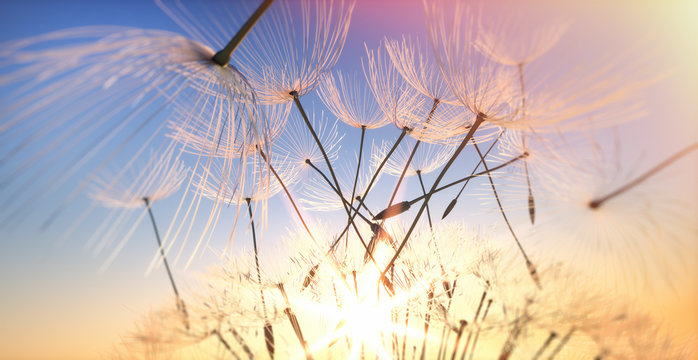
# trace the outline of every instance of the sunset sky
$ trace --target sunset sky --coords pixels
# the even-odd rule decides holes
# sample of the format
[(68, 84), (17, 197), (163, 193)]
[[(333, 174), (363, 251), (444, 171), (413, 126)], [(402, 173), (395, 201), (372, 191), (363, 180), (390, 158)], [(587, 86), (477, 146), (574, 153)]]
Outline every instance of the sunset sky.
[[(37, 215), (18, 224), (0, 224), (0, 359), (90, 359), (109, 353), (110, 348), (131, 330), (141, 314), (171, 299), (171, 291), (162, 267), (146, 273), (157, 248), (148, 221), (141, 222), (133, 237), (106, 270), (99, 272), (109, 253), (94, 255), (84, 249), (96, 226), (78, 230), (65, 240), (60, 237), (90, 201), (83, 196), (47, 231), (38, 230), (42, 220), (58, 202), (56, 197), (49, 196), (30, 213)], [(645, 65), (638, 76), (652, 81), (639, 92), (646, 105), (646, 116), (639, 120), (614, 127), (589, 131), (611, 145), (615, 136), (622, 142), (625, 173), (640, 174), (698, 138), (698, 48), (698, 2), (690, 0), (646, 1), (570, 1), (535, 0), (527, 1), (495, 2), (484, 10), (485, 17), (496, 16), (500, 8), (520, 7), (539, 15), (559, 16), (570, 21), (571, 25), (556, 47), (540, 61), (539, 70), (558, 61), (573, 61), (581, 67), (600, 58), (630, 57)], [(6, 0), (0, 3), (0, 43), (76, 26), (113, 25), (184, 32), (152, 2), (138, 0), (116, 1), (28, 1)], [(348, 38), (336, 69), (362, 74), (361, 59), (365, 53), (364, 46), (375, 49), (384, 37), (398, 39), (403, 35), (416, 37), (428, 43), (422, 0), (357, 0)], [(675, 280), (675, 287), (644, 292), (637, 296), (683, 335), (698, 333), (698, 264), (694, 259), (685, 266), (685, 278)], [(675, 198), (676, 209), (689, 218), (698, 219), (698, 158), (695, 153), (664, 171), (652, 186), (664, 189)], [(185, 270), (183, 259), (173, 266), (182, 289), (195, 288), (198, 274), (217, 261), (217, 249), (208, 249)], [(282, 221), (292, 214), (278, 195), (270, 203), (269, 213), (277, 215), (266, 236), (270, 241), (283, 233), (290, 224)], [(153, 210), (163, 226), (179, 200), (175, 197), (153, 205)], [(340, 123), (340, 132), (346, 132), (342, 156), (352, 156), (359, 132)], [(376, 131), (375, 138), (395, 139), (399, 132), (391, 125)], [(239, 226), (239, 233), (235, 248), (250, 248), (244, 226)], [(322, 104), (314, 93), (302, 99), (308, 108), (322, 108)], [(450, 217), (465, 219), (476, 210), (463, 205)], [(698, 252), (698, 240), (695, 232), (687, 234), (688, 251)], [(0, 202), (13, 196), (0, 187)], [(96, 222), (109, 213), (103, 209), (93, 215)], [(409, 182), (407, 193), (416, 192), (416, 182)], [(385, 192), (392, 188), (393, 180), (382, 183)], [(0, 76), (7, 71), (5, 64), (0, 64)], [(0, 172), (6, 176), (6, 169), (0, 165)], [(226, 241), (214, 244), (223, 247)]]

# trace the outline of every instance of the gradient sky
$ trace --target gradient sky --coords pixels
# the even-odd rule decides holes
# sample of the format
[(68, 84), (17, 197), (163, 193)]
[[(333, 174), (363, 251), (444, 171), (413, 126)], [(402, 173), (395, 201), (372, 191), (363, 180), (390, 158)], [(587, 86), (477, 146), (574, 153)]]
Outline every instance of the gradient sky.
[[(107, 352), (112, 344), (129, 331), (140, 314), (168, 300), (171, 291), (161, 268), (145, 277), (145, 270), (155, 250), (150, 224), (143, 222), (130, 242), (112, 265), (103, 273), (98, 272), (106, 256), (93, 257), (83, 249), (86, 239), (92, 234), (80, 231), (62, 243), (56, 243), (56, 232), (40, 232), (33, 220), (17, 227), (0, 229), (0, 359), (88, 359)], [(572, 20), (572, 26), (550, 56), (551, 60), (573, 52), (581, 64), (600, 55), (612, 54), (632, 43), (650, 59), (648, 73), (659, 77), (643, 93), (649, 115), (641, 120), (618, 127), (629, 162), (638, 165), (638, 173), (693, 141), (698, 137), (698, 48), (695, 41), (698, 37), (698, 4), (694, 1), (581, 1), (536, 1), (526, 2), (526, 7), (536, 11), (560, 14)], [(0, 2), (0, 42), (16, 39), (74, 26), (95, 25), (119, 25), (168, 30), (183, 33), (155, 4), (147, 1), (6, 1)], [(374, 49), (385, 35), (396, 39), (403, 34), (426, 38), (422, 4), (420, 0), (360, 1), (356, 6), (346, 46), (337, 67), (346, 71), (361, 71), (360, 58), (364, 53), (364, 43)], [(685, 285), (698, 283), (698, 264), (688, 264), (687, 276), (675, 292), (649, 295), (645, 297), (681, 331), (695, 332), (698, 315), (691, 303), (698, 293), (695, 285), (689, 291)], [(698, 191), (696, 184), (698, 166), (694, 155), (666, 172), (672, 191), (681, 194), (689, 215), (697, 218)], [(215, 257), (208, 253), (186, 271), (180, 265), (175, 267), (175, 274), (184, 288), (194, 284), (195, 272), (203, 270)], [(358, 142), (358, 132), (343, 125), (339, 128), (347, 133), (344, 144), (348, 150)], [(164, 219), (175, 202), (154, 205), (154, 211)], [(270, 213), (286, 213), (285, 205), (277, 198), (271, 204)], [(377, 133), (377, 137), (394, 138), (398, 133), (391, 125)], [(311, 95), (302, 101), (321, 106), (317, 98)], [(70, 225), (69, 216), (56, 225), (58, 229)], [(283, 232), (285, 224), (272, 231), (270, 237)], [(598, 130), (600, 136), (610, 136), (610, 130)], [(469, 209), (459, 209), (458, 216), (465, 217)], [(688, 310), (689, 318), (673, 313)], [(500, 2), (495, 6), (512, 6), (512, 3)], [(407, 185), (414, 191), (414, 182)]]

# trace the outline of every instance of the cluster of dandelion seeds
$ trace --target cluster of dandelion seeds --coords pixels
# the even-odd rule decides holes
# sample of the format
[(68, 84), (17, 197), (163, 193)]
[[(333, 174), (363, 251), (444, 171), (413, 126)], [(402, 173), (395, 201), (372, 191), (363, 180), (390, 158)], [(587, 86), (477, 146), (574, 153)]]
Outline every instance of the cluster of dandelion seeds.
[[(2, 191), (24, 188), (0, 214), (5, 224), (29, 214), (43, 192), (70, 188), (44, 226), (86, 193), (93, 202), (65, 233), (84, 227), (93, 207), (113, 208), (86, 243), (95, 255), (110, 248), (103, 271), (127, 244), (139, 224), (148, 216), (157, 242), (148, 271), (166, 269), (175, 299), (148, 315), (113, 355), (120, 358), (191, 358), (564, 359), (689, 358), (687, 342), (630, 300), (639, 287), (658, 282), (672, 282), (682, 271), (679, 264), (694, 256), (687, 240), (696, 237), (696, 228), (653, 183), (668, 169), (695, 158), (698, 142), (665, 153), (665, 161), (635, 168), (595, 154), (598, 144), (584, 140), (589, 129), (642, 117), (638, 83), (626, 83), (611, 62), (598, 69), (583, 63), (564, 71), (534, 69), (573, 25), (563, 19), (542, 19), (534, 24), (512, 16), (490, 21), (487, 8), (424, 0), (426, 32), (422, 37), (385, 37), (378, 45), (367, 44), (353, 72), (335, 69), (349, 35), (355, 3), (347, 0), (266, 0), (252, 3), (194, 4), (156, 2), (191, 38), (163, 31), (104, 27), (65, 30), (5, 44), (0, 52), (0, 85), (13, 91), (2, 101)], [(197, 255), (209, 251), (219, 256), (197, 286), (178, 288), (170, 265), (186, 269)], [(155, 214), (164, 198), (174, 198), (165, 226), (158, 227)], [(57, 159), (71, 158), (62, 169)], [(320, 102), (306, 100), (316, 93)]]

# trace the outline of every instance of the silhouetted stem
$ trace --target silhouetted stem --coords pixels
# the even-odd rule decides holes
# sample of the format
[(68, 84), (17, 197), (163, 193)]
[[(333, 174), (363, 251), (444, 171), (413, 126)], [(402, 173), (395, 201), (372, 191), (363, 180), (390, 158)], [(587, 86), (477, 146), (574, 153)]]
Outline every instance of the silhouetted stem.
[(502, 348), (502, 350), (498, 359), (501, 360), (507, 360), (511, 355), (516, 347), (517, 341), (524, 327), (528, 321), (528, 315), (524, 314), (522, 318), (517, 319), (505, 343)]
[[(366, 127), (365, 125), (361, 125), (361, 135), (359, 148), (359, 152), (356, 171), (355, 178), (352, 190), (351, 199), (353, 203), (356, 193), (356, 189), (358, 181), (358, 178), (360, 171), (362, 159), (362, 154), (365, 135)], [(347, 233), (345, 246), (348, 247), (348, 235)], [(357, 210), (357, 212), (360, 208), (360, 205)], [(350, 225), (349, 220), (347, 225)]]
[(576, 330), (576, 328), (572, 327), (565, 335), (560, 341), (553, 351), (547, 359), (548, 360), (553, 360), (556, 356), (562, 349), (567, 343), (570, 339), (572, 335)]
[[(524, 160), (524, 166), (528, 192), (528, 203), (529, 217), (531, 221), (531, 225), (535, 223), (535, 201), (533, 196), (527, 160)], [(517, 67), (518, 67), (518, 71), (520, 87), (521, 102), (521, 106), (520, 110), (523, 115), (521, 117), (525, 117), (526, 98), (525, 93), (524, 81), (523, 72), (523, 63), (519, 63)], [(524, 131), (522, 131), (522, 145), (525, 152), (526, 149), (526, 135)]]
[(321, 142), (308, 118), (300, 101), (296, 91), (291, 91), (290, 93), (304, 121), (320, 150), (327, 165), (338, 195), (341, 199), (342, 205), (361, 242), (366, 246), (356, 225), (349, 209), (346, 205), (346, 202), (342, 193), (341, 188), (335, 174), (331, 163)]
[(472, 137), (475, 132), (484, 121), (484, 115), (480, 114), (479, 113), (473, 125), (466, 136), (442, 170), (433, 184), (431, 190), (425, 195), (423, 203), (415, 218), (395, 254), (382, 272), (379, 279), (382, 279), (387, 271), (393, 264), (404, 248), (408, 239), (409, 239), (429, 200), (436, 190), (440, 182), (455, 160), (460, 154)]
[(455, 358), (458, 348), (460, 340), (461, 337), (466, 325), (468, 324), (466, 320), (460, 320), (460, 324), (455, 341), (452, 353), (451, 360), (455, 360)]
[(537, 360), (547, 348), (553, 340), (557, 337), (557, 333), (553, 331), (551, 331), (548, 338), (546, 340), (534, 355), (531, 359), (532, 360)]
[(427, 311), (425, 315), (424, 331), (424, 335), (422, 345), (420, 357), (421, 360), (425, 360), (426, 346), (426, 342), (430, 325), (430, 320), (431, 318), (430, 313), (432, 308), (434, 295), (434, 284), (432, 283), (427, 294)]
[(265, 323), (268, 323), (268, 319), (267, 314), (264, 294), (262, 289), (261, 272), (259, 262), (258, 251), (258, 247), (256, 239), (256, 232), (255, 227), (251, 205), (251, 198), (246, 198), (245, 200), (247, 204), (251, 225), (253, 242), (254, 252), (254, 257), (257, 275), (258, 281), (259, 286), (260, 284), (260, 293), (263, 312)]
[(490, 172), (489, 171), (485, 160), (476, 143), (473, 144), (475, 148), (482, 161), (482, 163), (488, 173), (487, 173), (490, 184), (500, 211), (510, 232), (512, 235), (519, 249), (525, 260), (527, 268), (531, 277), (535, 283), (540, 289), (541, 286), (539, 277), (536, 269), (534, 265), (530, 260), (522, 246), (511, 225), (507, 217), (500, 200)]
[[(469, 182), (470, 179), (467, 179), (455, 197), (447, 207), (442, 216), (443, 220), (453, 209), (458, 199), (459, 198)], [(496, 144), (504, 133), (504, 129), (497, 137), (490, 146), (484, 155), (485, 158)], [(472, 177), (482, 163), (482, 159), (480, 159), (478, 163), (472, 171), (470, 175)]]
[(231, 333), (233, 337), (243, 350), (247, 356), (249, 360), (253, 360), (256, 358), (255, 357), (250, 348), (247, 344), (242, 336), (232, 327), (232, 323), (229, 322), (230, 329), (230, 333)]
[(180, 295), (178, 291), (172, 274), (164, 252), (159, 233), (154, 217), (150, 204), (148, 197), (144, 197), (143, 200), (148, 211), (154, 231), (157, 242), (163, 262), (171, 284), (172, 288), (177, 300), (177, 309), (182, 312), (184, 318), (185, 326), (188, 330), (189, 328), (188, 313), (186, 309), (186, 306)]
[(403, 334), (402, 354), (402, 359), (404, 360), (406, 355), (406, 349), (407, 335), (407, 331), (409, 324), (409, 307), (406, 307), (405, 320), (405, 330)]
[[(378, 220), (397, 215), (408, 210), (414, 204), (426, 198), (428, 194), (419, 196), (409, 201), (405, 201), (394, 205), (391, 208), (385, 209), (380, 212), (373, 217), (374, 220)], [(445, 185), (433, 191), (432, 195), (468, 180), (484, 175), (492, 171), (495, 171), (505, 167), (515, 162), (528, 156), (528, 154), (524, 153), (504, 163), (492, 168), (488, 171), (484, 171), (468, 176)], [(402, 208), (399, 210), (396, 208)]]
[(219, 331), (213, 329), (212, 334), (216, 336), (219, 341), (225, 348), (227, 350), (237, 359), (241, 359), (240, 358), (232, 349), (229, 344), (222, 336)]
[(439, 349), (437, 355), (437, 359), (440, 359), (441, 357), (442, 352), (445, 352), (444, 345), (444, 340), (446, 332), (446, 330), (449, 328), (446, 326), (444, 326), (441, 333)]
[(361, 206), (369, 215), (369, 216), (374, 217), (374, 215), (370, 210), (365, 204), (361, 203), (361, 196), (356, 196), (356, 200), (358, 200), (359, 201)]
[(292, 310), (291, 305), (283, 285), (283, 283), (279, 283), (277, 286), (282, 294), (284, 300), (286, 305), (285, 312), (293, 328), (296, 335), (304, 350), (307, 360), (311, 360), (312, 358), (308, 345), (303, 336), (299, 323), (295, 314)]
[[(374, 173), (371, 179), (367, 188), (359, 202), (358, 208), (360, 209), (364, 204), (365, 199), (385, 164), (395, 150), (399, 145), (404, 138), (407, 133), (408, 128), (403, 128), (401, 133), (397, 139), (392, 147), (386, 155), (379, 166)], [(348, 230), (350, 225), (348, 224), (338, 237), (341, 238), (344, 234)], [(356, 211), (351, 217), (352, 221), (357, 214), (357, 213)]]
[[(349, 206), (351, 210), (358, 212), (358, 209), (355, 209), (346, 199), (342, 198), (340, 193), (334, 186), (331, 182), (329, 178), (310, 160), (306, 158), (305, 162), (320, 175), (326, 182), (332, 191), (341, 198), (342, 201), (345, 206)], [(373, 224), (369, 219), (365, 217), (365, 215), (358, 213), (361, 218), (370, 225)]]
[[(473, 324), (476, 324), (485, 299), (487, 295), (487, 287), (483, 292), (475, 314), (473, 318)], [(464, 349), (462, 355), (460, 359), (463, 360), (466, 354), (469, 347), (470, 341), (472, 337), (473, 333), (471, 328), (471, 330), (469, 330), (469, 334), (465, 344)], [(489, 285), (489, 281), (487, 285), (488, 287)]]
[(274, 168), (268, 160), (266, 156), (262, 150), (258, 147), (260, 154), (263, 159), (267, 164), (270, 170), (277, 180), (281, 186), (299, 218), (302, 224), (308, 233), (311, 239), (315, 240), (313, 235), (306, 223), (293, 198), (282, 180)]
[(651, 169), (623, 186), (606, 195), (593, 200), (589, 204), (589, 208), (595, 209), (599, 207), (607, 201), (629, 190), (643, 182), (663, 169), (692, 151), (698, 149), (698, 142), (685, 148)]
[[(420, 185), (422, 192), (423, 195), (426, 195), (426, 191), (421, 174), (421, 170), (417, 170), (416, 173), (417, 174)], [(433, 226), (428, 203), (426, 207), (427, 217), (430, 229), (433, 231)]]
[(230, 62), (231, 55), (253, 27), (259, 19), (266, 11), (273, 2), (275, 0), (264, 0), (263, 2), (248, 19), (224, 48), (219, 51), (213, 56), (212, 61), (221, 66), (225, 66)]
[[(403, 179), (420, 144), (422, 140), (417, 140), (412, 150), (404, 167), (389, 201), (387, 208), (392, 205), (399, 188)], [(434, 99), (432, 107), (429, 113), (425, 123), (428, 124), (431, 120), (434, 113), (439, 103), (439, 99)]]
[(479, 323), (478, 324), (477, 329), (474, 340), (473, 341), (473, 345), (471, 349), (469, 359), (472, 360), (475, 352), (476, 347), (482, 327), (482, 323), (485, 321), (492, 303), (492, 299), (489, 299), (486, 307), (482, 317)]
[[(378, 271), (380, 268), (374, 258), (371, 249), (371, 244), (366, 244), (353, 221), (350, 223), (353, 225), (358, 237), (366, 252), (366, 256), (371, 259), (374, 264), (378, 267)], [(308, 159), (306, 159), (306, 163), (309, 165), (317, 172), (321, 175), (330, 187), (343, 201), (343, 203), (348, 203), (334, 187), (327, 176), (319, 169)], [(362, 219), (370, 225), (375, 225), (368, 219), (362, 214), (357, 212)], [(340, 235), (330, 247), (330, 251), (334, 248), (341, 238)]]

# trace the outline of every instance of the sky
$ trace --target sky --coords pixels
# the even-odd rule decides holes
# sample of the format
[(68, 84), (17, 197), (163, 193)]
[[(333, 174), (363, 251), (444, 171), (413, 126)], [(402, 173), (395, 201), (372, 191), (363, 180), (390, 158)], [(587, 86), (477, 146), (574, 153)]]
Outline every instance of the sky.
[[(130, 330), (140, 314), (167, 301), (171, 292), (162, 267), (148, 274), (146, 270), (155, 250), (150, 224), (142, 222), (125, 248), (106, 270), (101, 271), (106, 255), (94, 256), (84, 248), (92, 233), (80, 230), (67, 239), (61, 239), (60, 229), (67, 229), (79, 208), (58, 222), (54, 231), (40, 231), (36, 219), (27, 219), (19, 225), (0, 227), (0, 359), (87, 359), (108, 353), (111, 346)], [(632, 48), (647, 67), (642, 75), (655, 79), (641, 92), (647, 106), (647, 115), (635, 122), (595, 132), (602, 138), (620, 137), (625, 150), (625, 160), (642, 171), (698, 138), (698, 66), (697, 25), (698, 3), (686, 0), (654, 1), (565, 1), (559, 2), (536, 0), (522, 3), (527, 10), (560, 15), (571, 20), (571, 27), (545, 61), (568, 58), (583, 64)], [(92, 25), (114, 25), (184, 32), (153, 3), (146, 1), (6, 1), (0, 2), (0, 43), (70, 27)], [(360, 72), (364, 46), (375, 48), (384, 36), (395, 38), (405, 35), (426, 38), (422, 1), (418, 0), (359, 1), (356, 6), (344, 51), (336, 67), (343, 71)], [(681, 279), (677, 292), (651, 295), (646, 298), (685, 332), (695, 331), (698, 315), (691, 303), (698, 293), (698, 264), (688, 264), (686, 279)], [(690, 217), (697, 218), (698, 190), (695, 184), (698, 166), (695, 154), (666, 172), (670, 190), (680, 195)], [(173, 267), (182, 288), (195, 287), (197, 272), (204, 271), (216, 258), (213, 251), (208, 251), (187, 270), (180, 262)], [(345, 132), (343, 156), (350, 156), (359, 132), (342, 125), (340, 129)], [(171, 213), (176, 201), (156, 203), (153, 208), (157, 217), (164, 218)], [(376, 138), (395, 138), (399, 132), (391, 126), (376, 131)], [(289, 211), (278, 197), (270, 203), (270, 213), (285, 213)], [(283, 233), (288, 224), (274, 224), (269, 231), (270, 239)], [(512, 2), (497, 2), (489, 11), (496, 14), (497, 7), (523, 6)], [(317, 97), (311, 94), (302, 100), (307, 104), (321, 106)], [(49, 197), (39, 207), (49, 207), (56, 199)], [(455, 216), (465, 217), (470, 209), (459, 209)], [(675, 314), (686, 309), (690, 310), (688, 318)], [(415, 191), (415, 182), (407, 184), (411, 193)], [(47, 212), (37, 207), (35, 214)], [(107, 213), (95, 213), (95, 219)], [(12, 194), (2, 193), (3, 200)], [(245, 247), (242, 240), (235, 244)]]

